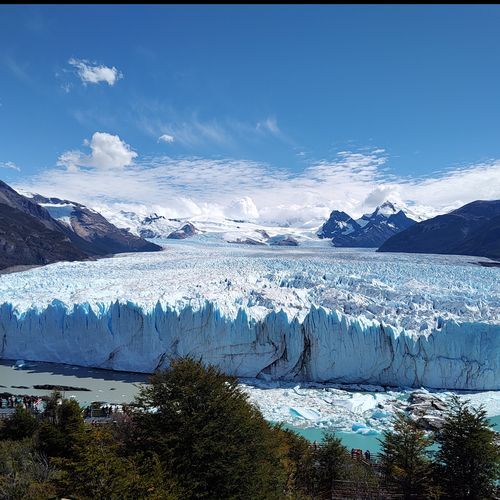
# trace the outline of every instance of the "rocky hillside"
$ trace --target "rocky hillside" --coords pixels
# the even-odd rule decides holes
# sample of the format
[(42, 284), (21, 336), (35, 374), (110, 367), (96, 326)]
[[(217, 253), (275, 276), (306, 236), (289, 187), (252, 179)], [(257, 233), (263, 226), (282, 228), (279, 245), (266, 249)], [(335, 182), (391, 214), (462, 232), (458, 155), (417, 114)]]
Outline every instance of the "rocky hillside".
[(500, 200), (493, 201), (475, 201), (449, 213), (421, 222), (390, 238), (377, 251), (386, 252), (431, 253), (481, 256), (500, 260)]
[[(18, 265), (40, 265), (65, 260), (81, 260), (91, 257), (123, 252), (152, 251), (161, 250), (160, 246), (151, 243), (111, 224), (100, 214), (80, 204), (58, 199), (36, 196), (32, 198), (22, 195), (0, 180), (0, 269)], [(50, 213), (54, 209), (54, 214)]]

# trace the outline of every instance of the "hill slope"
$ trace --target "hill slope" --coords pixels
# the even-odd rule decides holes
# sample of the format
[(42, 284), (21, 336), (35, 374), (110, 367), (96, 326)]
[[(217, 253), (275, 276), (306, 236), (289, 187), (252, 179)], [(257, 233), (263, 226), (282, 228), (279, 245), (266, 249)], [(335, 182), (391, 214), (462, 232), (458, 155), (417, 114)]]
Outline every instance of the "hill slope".
[(496, 259), (500, 258), (500, 200), (484, 201), (479, 200), (468, 204), (447, 214), (438, 216), (419, 223), (389, 238), (377, 251), (384, 252), (431, 253), (442, 254), (473, 255)]

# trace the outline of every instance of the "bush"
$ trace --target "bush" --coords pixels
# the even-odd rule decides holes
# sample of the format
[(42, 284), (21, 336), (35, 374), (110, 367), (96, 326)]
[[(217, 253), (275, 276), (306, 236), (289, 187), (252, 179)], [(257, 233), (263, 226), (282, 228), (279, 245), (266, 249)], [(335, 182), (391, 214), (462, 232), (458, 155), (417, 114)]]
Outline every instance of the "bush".
[(114, 438), (110, 428), (104, 427), (91, 429), (88, 441), (81, 448), (77, 449), (72, 457), (68, 459), (58, 459), (58, 464), (64, 472), (59, 483), (59, 490), (63, 495), (85, 499), (99, 500), (116, 499), (160, 499), (165, 500), (182, 498), (175, 491), (175, 487), (164, 481), (160, 464), (156, 456), (144, 458), (122, 456), (119, 451), (120, 445)]

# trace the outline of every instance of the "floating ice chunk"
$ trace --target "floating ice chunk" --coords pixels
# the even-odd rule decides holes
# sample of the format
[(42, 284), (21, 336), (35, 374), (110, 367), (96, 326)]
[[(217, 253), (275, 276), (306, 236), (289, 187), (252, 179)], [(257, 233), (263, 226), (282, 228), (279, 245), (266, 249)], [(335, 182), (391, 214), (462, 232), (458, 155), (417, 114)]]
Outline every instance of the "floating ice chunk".
[(381, 419), (386, 418), (390, 416), (390, 413), (386, 411), (384, 411), (380, 409), (377, 409), (372, 413), (371, 418), (377, 419)]
[(376, 435), (380, 434), (380, 431), (376, 429), (370, 428), (362, 428), (364, 429), (359, 429), (358, 433), (366, 436), (369, 435)]
[(321, 417), (321, 413), (316, 410), (310, 408), (292, 407), (290, 409), (290, 414), (293, 416), (305, 419), (306, 420), (315, 420)]
[(365, 423), (361, 422), (354, 422), (352, 425), (352, 430), (353, 432), (357, 432), (368, 427), (367, 426)]
[(372, 409), (376, 406), (377, 402), (375, 395), (369, 394), (354, 394), (351, 398), (337, 401), (335, 404), (342, 406), (351, 411), (355, 413), (360, 414)]

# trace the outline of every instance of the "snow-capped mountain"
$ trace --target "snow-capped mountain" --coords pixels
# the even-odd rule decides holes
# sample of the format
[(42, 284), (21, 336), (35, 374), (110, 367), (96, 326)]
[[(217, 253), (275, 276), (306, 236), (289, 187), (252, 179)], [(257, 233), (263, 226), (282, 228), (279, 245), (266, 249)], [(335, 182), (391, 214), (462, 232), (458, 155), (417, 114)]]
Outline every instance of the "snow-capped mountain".
[(79, 203), (57, 198), (47, 198), (37, 194), (21, 194), (0, 180), (0, 268), (24, 265), (42, 265), (55, 262), (80, 260), (117, 253), (151, 251), (161, 250), (162, 247), (132, 234), (124, 229), (119, 229), (99, 213)]
[(98, 212), (76, 202), (54, 198), (49, 198), (36, 194), (31, 197), (32, 202), (43, 209), (58, 226), (70, 239), (77, 247), (88, 255), (105, 255), (115, 253), (143, 251), (160, 251), (161, 247), (132, 234), (125, 229), (121, 229), (112, 224)]
[(375, 209), (371, 214), (366, 214), (356, 220), (350, 217), (347, 213), (335, 210), (331, 213), (330, 217), (320, 229), (317, 234), (319, 238), (328, 238), (332, 239), (332, 245), (340, 247), (378, 247), (384, 243), (388, 238), (406, 229), (416, 223), (416, 220), (408, 216), (402, 208), (393, 202), (386, 201)]
[(161, 207), (157, 207), (157, 211), (149, 211), (143, 206), (132, 207), (125, 210), (118, 210), (112, 206), (98, 207), (105, 217), (117, 226), (128, 230), (132, 233), (147, 239), (181, 239), (195, 237), (205, 240), (225, 242), (236, 244), (282, 246), (296, 246), (308, 242), (319, 242), (316, 233), (317, 223), (307, 223), (297, 227), (287, 227), (275, 225), (263, 225), (254, 221), (228, 218), (220, 215), (214, 215), (209, 218), (205, 215), (197, 215), (189, 217), (179, 218), (168, 217)]
[(44, 208), (18, 193), (0, 180), (0, 269), (22, 265), (40, 265), (65, 260), (84, 260), (87, 256), (65, 232), (65, 227), (60, 223), (52, 218)]
[(360, 225), (346, 213), (342, 211), (334, 210), (331, 213), (329, 218), (320, 229), (317, 234), (319, 238), (335, 238), (338, 236), (349, 234), (361, 228)]

